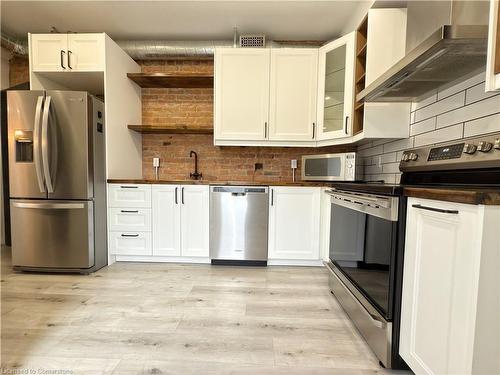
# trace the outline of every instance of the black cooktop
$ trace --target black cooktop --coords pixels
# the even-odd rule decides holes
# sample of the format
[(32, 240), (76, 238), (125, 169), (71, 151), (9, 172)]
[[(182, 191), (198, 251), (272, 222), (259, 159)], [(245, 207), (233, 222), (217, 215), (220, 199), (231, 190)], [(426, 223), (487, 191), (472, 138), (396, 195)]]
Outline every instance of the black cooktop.
[(401, 196), (403, 193), (403, 186), (398, 184), (390, 184), (382, 182), (366, 182), (361, 181), (357, 182), (336, 182), (331, 184), (331, 187), (340, 190), (349, 191), (372, 194), (376, 194), (392, 196)]

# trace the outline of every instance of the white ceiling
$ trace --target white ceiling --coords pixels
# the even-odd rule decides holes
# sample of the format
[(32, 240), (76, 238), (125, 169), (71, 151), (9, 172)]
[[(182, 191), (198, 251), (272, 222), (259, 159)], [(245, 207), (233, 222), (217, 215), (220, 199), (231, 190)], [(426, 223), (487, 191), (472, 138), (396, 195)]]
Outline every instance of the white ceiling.
[(106, 32), (115, 40), (131, 39), (210, 40), (232, 39), (233, 26), (237, 26), (240, 33), (264, 32), (268, 39), (311, 40), (327, 40), (340, 35), (346, 30), (353, 29), (372, 2), (368, 0), (350, 1), (243, 1), (100, 1), (2, 1), (1, 2), (1, 30), (15, 37), (25, 36), (27, 32), (49, 32), (52, 25), (62, 32)]

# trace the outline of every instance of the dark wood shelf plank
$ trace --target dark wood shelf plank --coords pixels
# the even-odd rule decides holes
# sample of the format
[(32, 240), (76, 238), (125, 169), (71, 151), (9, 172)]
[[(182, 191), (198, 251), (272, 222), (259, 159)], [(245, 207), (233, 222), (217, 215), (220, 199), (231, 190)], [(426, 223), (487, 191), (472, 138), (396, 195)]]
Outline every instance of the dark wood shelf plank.
[(213, 128), (205, 127), (183, 126), (173, 126), (151, 125), (128, 125), (129, 129), (140, 133), (151, 134), (213, 134)]
[(213, 81), (214, 79), (213, 74), (201, 73), (128, 73), (127, 76), (142, 88), (213, 88)]

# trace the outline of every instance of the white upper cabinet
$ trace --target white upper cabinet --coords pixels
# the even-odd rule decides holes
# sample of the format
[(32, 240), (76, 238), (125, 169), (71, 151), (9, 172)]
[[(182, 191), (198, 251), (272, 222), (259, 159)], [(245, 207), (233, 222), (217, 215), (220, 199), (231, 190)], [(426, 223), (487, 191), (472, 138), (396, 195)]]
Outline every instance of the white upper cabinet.
[(320, 188), (312, 187), (271, 187), (270, 192), (269, 229), (269, 259), (280, 260), (319, 260), (320, 224)]
[(488, 39), (488, 51), (486, 73), (486, 91), (500, 91), (500, 6), (498, 0), (490, 0), (489, 36)]
[(66, 70), (67, 54), (67, 38), (68, 34), (30, 34), (30, 51), (32, 67), (32, 71), (42, 71), (46, 72), (53, 71), (62, 71)]
[(318, 49), (304, 48), (271, 49), (270, 103), (269, 134), (269, 139), (280, 141), (286, 140), (293, 141), (311, 141), (315, 139), (316, 127), (317, 68), (318, 60)]
[(352, 125), (354, 101), (354, 74), (355, 52), (355, 32), (353, 32), (327, 44), (319, 49), (318, 88), (317, 116), (318, 128), (318, 138), (319, 140), (347, 137), (352, 134)]
[(180, 187), (177, 185), (152, 185), (152, 214), (153, 248), (152, 252), (154, 256), (180, 256), (181, 251), (180, 234)]
[(67, 60), (68, 68), (77, 71), (104, 71), (104, 57), (105, 53), (104, 38), (104, 34), (68, 34), (68, 41)]
[(104, 71), (104, 60), (105, 50), (103, 33), (96, 33), (94, 34), (30, 34), (30, 50), (31, 70), (34, 72), (56, 72), (87, 71), (91, 72), (96, 71)]
[(192, 185), (180, 186), (181, 192), (180, 202), (181, 204), (181, 242), (182, 246), (181, 253), (183, 257), (209, 257), (209, 185), (200, 186)]
[(215, 138), (222, 140), (241, 140), (262, 141), (268, 137), (269, 93), (270, 50), (263, 48), (216, 48), (215, 58)]
[(498, 360), (500, 320), (498, 316), (500, 285), (498, 274), (498, 254), (500, 247), (498, 236), (498, 223), (500, 219), (500, 208), (491, 206), (480, 206), (413, 198), (409, 198), (406, 225), (400, 341), (400, 354), (415, 374), (497, 374), (500, 370), (500, 364)]

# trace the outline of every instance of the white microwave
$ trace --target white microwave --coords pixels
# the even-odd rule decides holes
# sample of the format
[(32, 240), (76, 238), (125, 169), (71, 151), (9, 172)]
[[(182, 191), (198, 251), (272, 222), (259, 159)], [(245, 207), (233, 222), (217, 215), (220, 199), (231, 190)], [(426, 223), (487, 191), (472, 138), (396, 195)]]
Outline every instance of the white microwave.
[(310, 155), (302, 156), (301, 171), (301, 178), (305, 181), (356, 181), (362, 179), (362, 171), (358, 163), (358, 159), (355, 152), (350, 152), (346, 153), (339, 153), (315, 155)]

